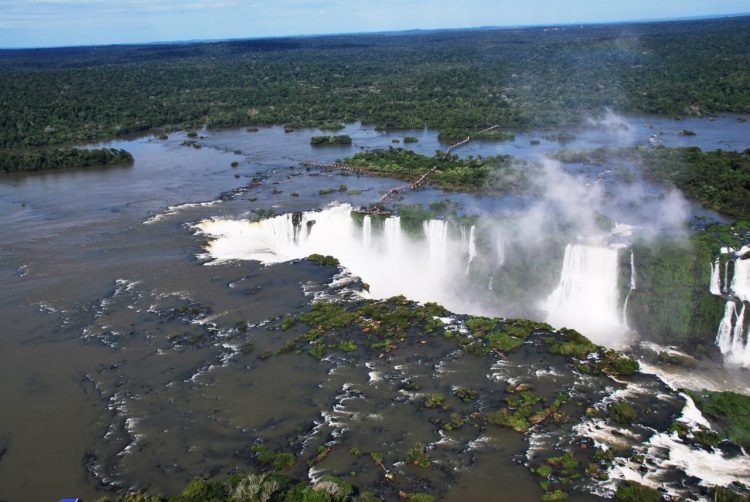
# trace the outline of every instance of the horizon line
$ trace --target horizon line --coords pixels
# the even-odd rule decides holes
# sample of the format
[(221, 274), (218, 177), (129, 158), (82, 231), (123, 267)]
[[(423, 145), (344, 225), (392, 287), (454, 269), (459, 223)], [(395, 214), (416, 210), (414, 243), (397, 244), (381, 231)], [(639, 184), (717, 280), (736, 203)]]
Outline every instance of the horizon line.
[(497, 25), (489, 25), (458, 27), (432, 28), (410, 28), (404, 29), (352, 32), (302, 33), (296, 34), (219, 38), (156, 40), (139, 42), (121, 42), (90, 44), (10, 47), (0, 47), (0, 51), (20, 51), (33, 50), (120, 47), (180, 44), (184, 45), (222, 43), (237, 41), (254, 40), (321, 38), (339, 36), (356, 36), (397, 34), (406, 34), (416, 32), (465, 31), (477, 31), (527, 29), (557, 27), (587, 27), (626, 24), (658, 24), (672, 22), (684, 22), (746, 17), (750, 17), (750, 11), (745, 12), (709, 15), (687, 16), (660, 18), (646, 18), (600, 21), (568, 21), (560, 23)]

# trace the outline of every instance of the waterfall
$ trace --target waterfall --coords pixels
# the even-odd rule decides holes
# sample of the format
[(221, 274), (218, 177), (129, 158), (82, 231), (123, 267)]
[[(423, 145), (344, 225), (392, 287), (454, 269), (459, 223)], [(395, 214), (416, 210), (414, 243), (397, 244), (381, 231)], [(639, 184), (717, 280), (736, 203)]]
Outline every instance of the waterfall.
[(504, 265), (505, 261), (505, 246), (502, 234), (498, 233), (495, 244), (496, 256), (496, 266), (498, 269)]
[(728, 280), (729, 260), (725, 261), (724, 274), (723, 288), (722, 290), (724, 294), (728, 293), (729, 282)]
[(627, 309), (630, 295), (636, 288), (636, 278), (634, 258), (634, 253), (631, 249), (630, 258), (630, 271), (631, 269), (629, 290), (624, 302), (622, 312), (622, 326), (628, 326), (627, 317)]
[(370, 215), (365, 215), (363, 219), (362, 225), (363, 237), (363, 246), (366, 248), (370, 248), (371, 244), (372, 236), (372, 224)]
[(725, 306), (725, 310), (724, 315), (720, 323), (717, 334), (716, 343), (723, 355), (730, 352), (732, 347), (732, 339), (733, 329), (732, 331), (733, 318), (736, 312), (734, 301), (728, 301)]
[(731, 283), (731, 293), (742, 301), (750, 301), (750, 260), (745, 260), (737, 258), (734, 263), (734, 271)]
[[(750, 327), (745, 335), (746, 340), (743, 346), (742, 339), (742, 333), (737, 334), (735, 331), (732, 347), (732, 352), (729, 354), (728, 359), (731, 364), (737, 365), (746, 368), (750, 368)], [(744, 306), (741, 314), (744, 314)]]
[(401, 246), (401, 224), (399, 216), (393, 216), (386, 219), (384, 223), (384, 236), (386, 252), (390, 257), (396, 255), (400, 252)]
[(720, 267), (720, 257), (717, 257), (715, 263), (711, 267), (712, 272), (711, 274), (710, 287), (710, 291), (712, 295), (721, 296), (721, 290)]
[[(728, 356), (728, 361), (733, 365), (739, 366), (745, 368), (750, 368), (750, 342), (748, 342), (740, 352), (734, 352)], [(750, 330), (747, 335), (750, 337)]]
[(599, 343), (610, 345), (617, 345), (625, 331), (618, 306), (618, 253), (617, 249), (576, 244), (570, 244), (566, 247), (559, 285), (547, 299), (545, 307), (548, 313), (548, 322), (554, 326), (575, 328)]
[(490, 276), (488, 285), (488, 289), (489, 291), (493, 291), (493, 283), (494, 277), (492, 276)]
[(437, 302), (458, 313), (479, 313), (479, 299), (466, 293), (470, 290), (465, 273), (467, 262), (467, 245), (475, 265), (480, 251), (477, 247), (477, 230), (467, 227), (467, 242), (462, 242), (449, 231), (450, 224), (441, 220), (429, 220), (422, 223), (423, 235), (414, 236), (402, 227), (400, 218), (396, 216), (385, 218), (381, 231), (373, 216), (364, 215), (361, 225), (357, 225), (350, 205), (338, 205), (321, 210), (282, 215), (258, 221), (218, 219), (205, 220), (195, 225), (199, 232), (208, 237), (204, 257), (219, 263), (231, 260), (253, 260), (268, 264), (286, 262), (304, 258), (314, 253), (335, 256), (342, 266), (369, 285), (371, 298), (381, 298), (403, 295), (413, 300), (425, 302)]
[[(730, 297), (725, 306), (724, 314), (717, 331), (715, 342), (728, 363), (750, 368), (750, 328), (746, 333), (745, 326), (746, 302), (750, 301), (750, 260), (745, 260), (738, 258), (726, 261), (723, 289), (719, 283), (720, 259), (717, 258), (712, 269), (710, 292), (715, 295), (722, 292)], [(742, 251), (738, 253), (728, 248), (724, 254), (731, 252), (736, 256), (743, 255)], [(733, 273), (730, 281), (729, 274), (729, 263), (733, 262)]]
[(732, 341), (730, 351), (731, 354), (741, 354), (744, 350), (743, 338), (744, 332), (744, 320), (746, 307), (744, 303), (743, 303), (739, 313), (736, 317), (735, 323), (732, 335)]
[(476, 226), (472, 225), (470, 230), (468, 242), (468, 255), (465, 274), (468, 275), (470, 270), (471, 264), (475, 257), (477, 252), (476, 248), (475, 231), (475, 227)]
[(433, 276), (442, 276), (445, 270), (447, 254), (448, 230), (447, 222), (440, 220), (429, 220), (423, 222), (423, 228), (426, 239), (429, 252), (429, 260), (431, 271)]

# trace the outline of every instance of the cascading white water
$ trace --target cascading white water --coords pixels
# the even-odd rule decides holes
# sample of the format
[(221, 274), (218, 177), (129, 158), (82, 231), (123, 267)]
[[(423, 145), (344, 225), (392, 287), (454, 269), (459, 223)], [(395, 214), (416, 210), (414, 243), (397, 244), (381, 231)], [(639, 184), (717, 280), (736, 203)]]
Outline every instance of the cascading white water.
[(505, 246), (502, 234), (498, 232), (496, 239), (495, 245), (496, 257), (496, 266), (498, 269), (504, 265), (505, 261)]
[(728, 260), (725, 264), (724, 271), (724, 275), (723, 288), (722, 290), (725, 294), (728, 293), (729, 282), (728, 279), (729, 262)]
[(471, 264), (476, 256), (477, 251), (476, 247), (475, 232), (475, 227), (476, 226), (472, 225), (470, 231), (468, 241), (468, 255), (466, 269), (465, 275), (469, 275)]
[(743, 301), (750, 301), (750, 260), (736, 259), (734, 263), (734, 271), (731, 283), (731, 290), (734, 296)]
[(548, 322), (554, 326), (575, 328), (596, 342), (610, 346), (619, 346), (622, 342), (622, 337), (626, 330), (622, 324), (618, 301), (618, 250), (606, 247), (599, 247), (577, 244), (568, 244), (566, 248), (560, 281), (557, 288), (548, 298), (545, 305), (548, 312)]
[(725, 306), (725, 310), (724, 315), (719, 325), (716, 342), (723, 354), (727, 354), (731, 351), (733, 330), (732, 331), (733, 318), (736, 312), (735, 303), (732, 301), (728, 301)]
[(423, 228), (429, 251), (429, 260), (432, 277), (440, 277), (444, 275), (447, 258), (448, 226), (446, 222), (441, 220), (429, 220), (423, 222)]
[[(736, 331), (733, 338), (731, 352), (726, 356), (727, 360), (730, 364), (740, 366), (744, 368), (750, 368), (750, 328), (745, 335), (745, 341), (743, 344), (741, 329)], [(743, 309), (740, 315), (744, 314), (744, 306)]]
[(399, 216), (394, 216), (386, 219), (384, 223), (384, 236), (386, 251), (389, 256), (395, 256), (399, 254), (401, 249), (401, 224)]
[(367, 248), (371, 247), (372, 231), (372, 224), (370, 215), (365, 215), (363, 219), (362, 225), (363, 235), (363, 245)]
[[(500, 269), (504, 265), (505, 261), (505, 246), (502, 234), (498, 231), (496, 235), (495, 244), (495, 265), (496, 269)], [(488, 288), (489, 292), (494, 290), (494, 276), (490, 275), (489, 279)]]
[[(491, 295), (486, 299), (466, 293), (473, 290), (466, 275), (467, 265), (476, 266), (481, 250), (477, 248), (477, 228), (469, 228), (464, 241), (451, 235), (448, 222), (440, 220), (424, 221), (422, 227), (423, 235), (413, 236), (402, 229), (400, 217), (385, 217), (381, 227), (375, 218), (363, 217), (361, 225), (355, 223), (350, 205), (338, 205), (323, 210), (279, 216), (260, 221), (211, 219), (200, 222), (196, 228), (210, 238), (206, 246), (206, 256), (215, 263), (230, 260), (256, 260), (268, 264), (300, 259), (314, 253), (335, 256), (345, 268), (368, 284), (370, 295), (375, 298), (404, 295), (413, 300), (439, 302), (454, 312), (487, 315), (502, 315), (491, 302)], [(568, 245), (559, 286), (547, 301), (548, 321), (555, 325), (576, 328), (599, 343), (615, 346), (621, 345), (621, 334), (625, 332), (618, 303), (618, 257), (616, 249), (581, 245)], [(506, 257), (503, 242), (499, 236), (496, 240), (496, 266), (502, 266)], [(491, 273), (484, 291), (496, 289)], [(492, 263), (492, 257), (482, 263)]]
[(720, 267), (720, 257), (717, 257), (715, 262), (711, 267), (712, 272), (711, 274), (710, 287), (710, 293), (717, 296), (721, 296), (721, 290)]
[(631, 251), (630, 256), (630, 265), (631, 269), (629, 290), (627, 295), (623, 304), (622, 315), (622, 323), (625, 327), (628, 325), (627, 318), (627, 310), (630, 297), (632, 293), (636, 288), (636, 277), (635, 268), (634, 253), (635, 252)]
[(746, 307), (744, 303), (736, 317), (735, 323), (732, 335), (732, 342), (730, 350), (730, 354), (740, 355), (745, 349), (743, 342), (744, 328), (744, 320)]
[[(733, 260), (733, 274), (730, 282), (728, 275), (730, 259), (726, 261), (723, 289), (719, 283), (720, 258), (717, 258), (712, 269), (711, 283), (709, 287), (711, 294), (718, 296), (729, 295), (730, 299), (726, 302), (724, 315), (718, 327), (715, 342), (729, 364), (750, 368), (750, 328), (745, 332), (745, 322), (746, 302), (750, 301), (750, 260), (738, 258)], [(722, 254), (734, 253), (733, 249), (722, 249)], [(746, 248), (744, 247), (734, 256), (743, 256)]]
[(482, 313), (464, 295), (456, 293), (465, 277), (466, 244), (449, 237), (449, 224), (441, 220), (424, 221), (424, 236), (412, 238), (402, 230), (400, 217), (389, 217), (385, 219), (381, 230), (367, 214), (359, 227), (351, 217), (352, 208), (348, 205), (338, 205), (323, 210), (279, 216), (255, 222), (244, 220), (239, 221), (216, 219), (202, 221), (197, 226), (198, 230), (212, 239), (206, 245), (207, 256), (217, 262), (240, 259), (255, 260), (268, 264), (300, 259), (315, 253), (334, 256), (352, 273), (368, 283), (371, 297), (382, 298), (401, 294), (418, 301), (435, 301), (459, 313)]

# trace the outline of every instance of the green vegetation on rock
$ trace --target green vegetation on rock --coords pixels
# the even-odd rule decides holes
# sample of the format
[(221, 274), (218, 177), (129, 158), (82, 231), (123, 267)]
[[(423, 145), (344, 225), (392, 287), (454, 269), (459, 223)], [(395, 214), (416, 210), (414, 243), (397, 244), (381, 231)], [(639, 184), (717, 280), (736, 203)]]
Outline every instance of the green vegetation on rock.
[(406, 463), (412, 465), (424, 468), (429, 468), (432, 463), (429, 457), (426, 453), (425, 446), (419, 442), (418, 444), (408, 450), (406, 456)]
[(736, 487), (740, 490), (744, 490), (744, 494), (734, 490), (730, 487), (715, 486), (712, 490), (713, 502), (750, 502), (750, 494), (747, 493), (747, 488), (742, 486)]
[(589, 353), (596, 351), (598, 347), (585, 337), (573, 329), (563, 328), (557, 331), (558, 336), (551, 336), (546, 339), (548, 351), (551, 353), (579, 359), (586, 359)]
[(256, 459), (262, 464), (269, 466), (276, 470), (280, 470), (294, 465), (296, 461), (295, 455), (291, 453), (280, 452), (275, 452), (265, 445), (261, 444), (252, 447), (252, 450)]
[(617, 424), (628, 425), (636, 421), (638, 417), (634, 408), (628, 403), (624, 401), (621, 401), (610, 404), (608, 407), (608, 411), (609, 415)]
[(636, 266), (636, 279), (637, 287), (630, 296), (628, 307), (628, 324), (639, 332), (649, 334), (649, 338), (659, 343), (690, 347), (693, 355), (704, 355), (712, 345), (720, 321), (723, 315), (725, 301), (710, 294), (711, 265), (718, 253), (720, 242), (714, 234), (720, 227), (713, 226), (692, 237), (689, 241), (665, 238), (650, 243), (637, 243), (633, 248)]
[[(334, 476), (326, 475), (314, 484), (298, 481), (280, 473), (261, 473), (245, 475), (232, 475), (224, 481), (211, 481), (200, 478), (190, 481), (179, 495), (167, 497), (161, 497), (142, 492), (131, 493), (115, 498), (104, 497), (100, 502), (242, 502), (246, 501), (259, 502), (281, 501), (288, 502), (343, 502), (351, 499), (355, 489), (348, 481)], [(367, 498), (363, 493), (358, 500), (379, 500), (375, 498)]]
[(692, 428), (683, 422), (675, 421), (670, 428), (670, 432), (676, 432), (683, 441), (690, 443), (694, 443), (709, 448), (717, 447), (724, 437), (718, 433), (708, 429), (701, 425), (695, 426)]
[(445, 399), (445, 395), (437, 393), (436, 394), (432, 394), (425, 398), (424, 403), (425, 408), (431, 409), (436, 408), (446, 408)]
[(716, 392), (704, 390), (700, 392), (694, 391), (684, 391), (694, 400), (696, 405), (711, 422), (713, 428), (731, 441), (745, 448), (750, 448), (750, 396), (744, 395), (729, 391), (725, 392)]
[(468, 387), (463, 386), (458, 388), (454, 392), (455, 396), (459, 398), (463, 402), (467, 403), (475, 401), (479, 396), (479, 392), (475, 391)]
[(533, 331), (551, 331), (552, 327), (545, 323), (521, 319), (508, 319), (504, 320), (481, 317), (469, 317), (464, 324), (471, 332), (474, 338), (465, 340), (462, 345), (469, 353), (484, 354), (492, 350), (503, 352), (509, 352), (519, 348)]
[(618, 502), (662, 502), (662, 495), (655, 489), (642, 485), (634, 481), (626, 481), (620, 485), (615, 493), (615, 497)]
[(332, 256), (328, 255), (322, 255), (315, 253), (308, 256), (307, 259), (311, 262), (321, 266), (328, 266), (337, 267), (341, 264), (338, 259)]

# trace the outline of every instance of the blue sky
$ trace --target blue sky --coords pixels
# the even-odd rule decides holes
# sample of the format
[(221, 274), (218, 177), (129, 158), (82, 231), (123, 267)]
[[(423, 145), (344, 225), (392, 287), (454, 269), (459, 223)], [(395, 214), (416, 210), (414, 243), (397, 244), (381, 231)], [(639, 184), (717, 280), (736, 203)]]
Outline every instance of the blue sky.
[(201, 39), (242, 38), (307, 34), (344, 33), (392, 30), (600, 22), (750, 13), (750, 0), (393, 0), (366, 1), (361, 0), (0, 0), (0, 47), (30, 47), (102, 44)]

